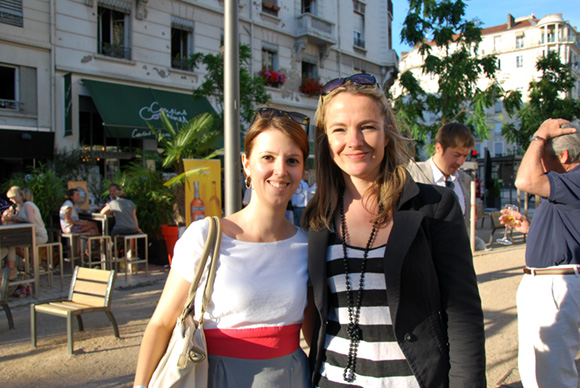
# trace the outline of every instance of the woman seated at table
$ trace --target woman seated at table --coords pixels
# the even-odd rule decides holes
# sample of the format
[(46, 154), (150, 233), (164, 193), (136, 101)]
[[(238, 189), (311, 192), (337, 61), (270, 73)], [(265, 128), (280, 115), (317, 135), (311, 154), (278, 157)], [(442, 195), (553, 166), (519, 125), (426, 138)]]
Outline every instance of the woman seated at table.
[(115, 224), (110, 234), (112, 238), (117, 235), (128, 235), (142, 233), (141, 229), (139, 227), (136, 211), (136, 205), (130, 200), (125, 198), (125, 193), (121, 189), (117, 198), (109, 202), (100, 212), (101, 214), (114, 215), (115, 219)]
[[(48, 240), (48, 235), (38, 207), (34, 204), (32, 192), (26, 188), (22, 189), (17, 186), (12, 186), (6, 193), (7, 198), (15, 205), (6, 210), (2, 216), (2, 220), (4, 224), (26, 223), (30, 223), (35, 225), (35, 236), (36, 244), (45, 244)], [(13, 281), (16, 276), (17, 272), (14, 265), (15, 261), (15, 257), (9, 249), (8, 256), (9, 276)], [(23, 258), (25, 255), (23, 248), (16, 246), (15, 253)]]
[(88, 220), (80, 220), (74, 204), (81, 200), (80, 194), (77, 189), (69, 189), (66, 194), (64, 202), (60, 209), (59, 214), (61, 229), (64, 233), (88, 233), (92, 235), (98, 235), (98, 228), (96, 223)]

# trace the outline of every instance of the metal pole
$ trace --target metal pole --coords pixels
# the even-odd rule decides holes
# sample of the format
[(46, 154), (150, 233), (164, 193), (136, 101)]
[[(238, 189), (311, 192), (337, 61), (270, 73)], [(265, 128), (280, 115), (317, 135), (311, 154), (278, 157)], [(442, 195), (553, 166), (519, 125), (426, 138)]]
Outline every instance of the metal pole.
[(225, 151), (224, 160), (225, 174), (224, 178), (225, 208), (225, 216), (230, 215), (241, 209), (241, 171), (240, 148), (240, 117), (239, 94), (239, 59), (238, 36), (238, 0), (226, 0), (224, 7), (224, 127), (224, 143)]

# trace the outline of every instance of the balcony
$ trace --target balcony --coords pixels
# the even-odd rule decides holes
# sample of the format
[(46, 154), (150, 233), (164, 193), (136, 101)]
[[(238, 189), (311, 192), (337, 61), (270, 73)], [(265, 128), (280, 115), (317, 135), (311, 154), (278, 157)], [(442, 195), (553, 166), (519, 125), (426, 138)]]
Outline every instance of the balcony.
[(331, 46), (336, 44), (337, 42), (334, 30), (334, 24), (309, 13), (299, 15), (296, 19), (297, 23), (296, 36), (298, 38), (307, 38), (308, 42), (318, 46)]

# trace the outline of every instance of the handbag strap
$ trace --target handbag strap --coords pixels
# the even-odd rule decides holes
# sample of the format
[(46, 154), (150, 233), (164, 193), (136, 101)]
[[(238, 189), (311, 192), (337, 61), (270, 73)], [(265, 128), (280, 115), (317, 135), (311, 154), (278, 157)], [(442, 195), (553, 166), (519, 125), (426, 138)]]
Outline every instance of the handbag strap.
[(184, 320), (186, 316), (190, 314), (193, 308), (194, 299), (200, 283), (201, 278), (205, 270), (207, 261), (210, 256), (210, 254), (213, 250), (213, 255), (211, 261), (203, 297), (200, 321), (200, 324), (203, 319), (203, 315), (205, 311), (205, 307), (209, 302), (213, 288), (213, 283), (215, 276), (220, 251), (221, 241), (221, 223), (219, 218), (214, 216), (210, 217), (208, 215), (207, 219), (209, 226), (206, 240), (201, 254), (199, 267), (198, 267), (188, 293), (188, 296), (179, 320)]

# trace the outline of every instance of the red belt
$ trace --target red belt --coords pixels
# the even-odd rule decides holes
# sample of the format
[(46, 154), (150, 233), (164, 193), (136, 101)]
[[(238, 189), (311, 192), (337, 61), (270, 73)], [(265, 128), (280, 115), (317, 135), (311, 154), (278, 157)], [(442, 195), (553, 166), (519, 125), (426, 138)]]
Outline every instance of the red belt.
[(299, 347), (301, 323), (285, 326), (265, 327), (250, 329), (204, 329), (209, 354), (220, 356), (247, 359), (267, 359), (285, 356), (295, 351)]
[(525, 274), (540, 275), (574, 275), (578, 273), (580, 274), (580, 268), (576, 272), (574, 268), (564, 268), (560, 269), (556, 268), (536, 268), (532, 269), (528, 267), (524, 267), (523, 271)]

